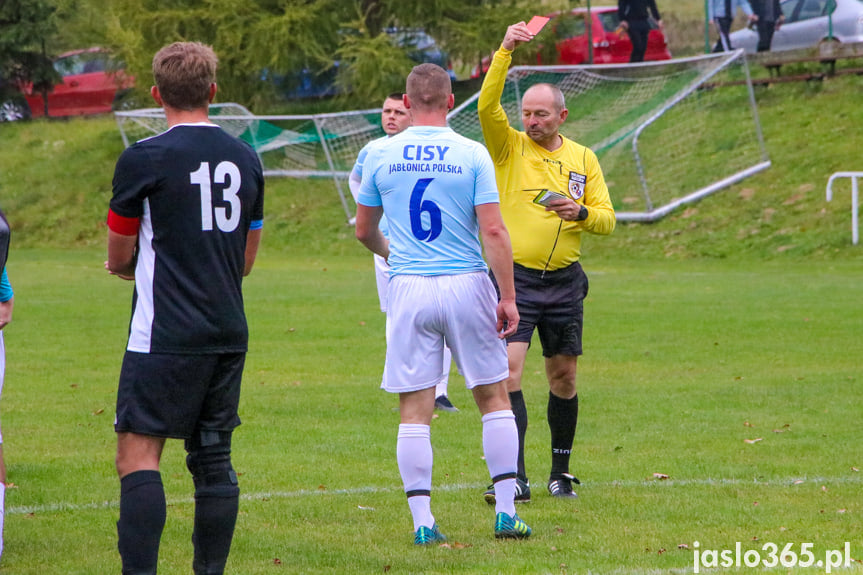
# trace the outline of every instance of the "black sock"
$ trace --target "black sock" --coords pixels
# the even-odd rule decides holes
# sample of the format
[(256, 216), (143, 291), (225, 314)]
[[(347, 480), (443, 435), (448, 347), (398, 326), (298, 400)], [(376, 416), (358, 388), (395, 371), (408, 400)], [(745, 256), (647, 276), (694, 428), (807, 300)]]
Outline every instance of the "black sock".
[(526, 431), (528, 424), (528, 417), (522, 391), (519, 390), (514, 392), (509, 392), (509, 396), (511, 404), (511, 408), (515, 417), (518, 434), (518, 448), (517, 471), (518, 477), (525, 482), (528, 482), (524, 462), (524, 446)]
[(196, 489), (194, 530), (192, 539), (195, 551), (193, 567), (196, 575), (221, 575), (224, 571), (231, 545), (238, 513), (239, 489), (234, 485), (221, 485), (203, 489)]
[(123, 574), (145, 575), (155, 574), (157, 569), (159, 544), (166, 518), (166, 501), (160, 472), (153, 470), (141, 470), (129, 474), (121, 478), (120, 517), (117, 523), (118, 539), (118, 547), (121, 557)]
[(564, 399), (556, 396), (550, 392), (547, 413), (547, 417), (551, 435), (552, 460), (551, 478), (569, 472), (569, 463), (578, 417), (578, 398), (577, 394), (571, 399)]

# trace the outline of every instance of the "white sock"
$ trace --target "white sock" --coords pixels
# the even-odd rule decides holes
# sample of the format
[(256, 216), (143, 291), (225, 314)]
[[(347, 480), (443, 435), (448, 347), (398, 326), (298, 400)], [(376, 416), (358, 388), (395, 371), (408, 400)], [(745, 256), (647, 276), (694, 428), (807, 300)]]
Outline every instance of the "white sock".
[(492, 479), (502, 475), (512, 474), (512, 478), (500, 480), (494, 483), (496, 505), (495, 509), (496, 513), (503, 512), (511, 516), (515, 515), (514, 499), (516, 486), (515, 474), (517, 469), (518, 443), (518, 435), (514, 413), (510, 410), (503, 410), (489, 413), (482, 417), (483, 429), (483, 447), (487, 466)]
[(400, 424), (397, 442), (397, 462), (413, 519), (415, 532), (420, 526), (432, 527), (435, 521), (430, 509), (430, 494), (432, 478), (433, 454), (430, 439), (430, 426), (421, 424)]
[(5, 496), (6, 486), (4, 482), (0, 482), (0, 556), (2, 556), (3, 548), (3, 531), (5, 515)]
[(451, 367), (452, 355), (450, 349), (445, 346), (443, 352), (442, 374), (441, 379), (436, 385), (436, 389), (435, 396), (438, 397), (448, 395), (448, 380)]

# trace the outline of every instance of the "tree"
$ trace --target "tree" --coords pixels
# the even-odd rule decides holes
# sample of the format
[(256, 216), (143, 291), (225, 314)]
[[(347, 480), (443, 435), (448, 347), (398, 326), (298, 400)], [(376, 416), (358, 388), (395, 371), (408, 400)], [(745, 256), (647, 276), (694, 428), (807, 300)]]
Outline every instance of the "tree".
[[(390, 0), (178, 0), (168, 3), (157, 0), (57, 0), (69, 25), (65, 29), (65, 35), (76, 34), (90, 38), (102, 34), (97, 41), (125, 62), (127, 70), (138, 79), (149, 78), (152, 55), (165, 44), (180, 40), (196, 40), (212, 45), (220, 58), (219, 76), (220, 99), (241, 102), (251, 107), (266, 102), (273, 89), (266, 77), (305, 69), (317, 74), (338, 67), (338, 84), (350, 90), (355, 105), (377, 105), (384, 94), (404, 88), (404, 79), (414, 64), (408, 56), (409, 47), (399, 45), (386, 28), (422, 29), (430, 33), (455, 59), (473, 64), (496, 49), (508, 24), (532, 16), (535, 5), (524, 0), (427, 0), (421, 3)], [(530, 48), (516, 54), (529, 62)], [(143, 94), (149, 86), (140, 80), (137, 87)], [(563, 10), (573, 2), (558, 0)]]
[(21, 85), (32, 83), (32, 90), (43, 95), (45, 116), (49, 115), (47, 95), (60, 80), (60, 76), (54, 68), (46, 50), (46, 40), (56, 32), (55, 6), (46, 0), (0, 0), (0, 77), (5, 77), (12, 85)]

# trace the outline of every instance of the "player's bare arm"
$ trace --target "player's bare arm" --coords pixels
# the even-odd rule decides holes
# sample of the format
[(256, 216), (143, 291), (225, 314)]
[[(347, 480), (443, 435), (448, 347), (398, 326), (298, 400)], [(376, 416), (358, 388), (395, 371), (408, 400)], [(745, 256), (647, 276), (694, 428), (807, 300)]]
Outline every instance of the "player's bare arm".
[(255, 262), (261, 237), (262, 231), (261, 229), (257, 229), (253, 230), (249, 230), (247, 234), (245, 253), (245, 259), (243, 275), (248, 276), (251, 272)]
[(108, 260), (106, 263), (106, 268), (111, 274), (116, 275), (122, 279), (130, 280), (134, 279), (135, 267), (135, 255), (137, 243), (137, 235), (125, 235), (109, 230), (108, 235)]
[(513, 265), (512, 250), (508, 231), (503, 221), (498, 203), (476, 205), (477, 216), (487, 262), (498, 284), (500, 291), (500, 299), (497, 309), (497, 330), (501, 339), (514, 334), (518, 326), (519, 316), (515, 301), (515, 292), (513, 276)]
[(357, 204), (356, 227), (355, 233), (358, 240), (371, 251), (379, 255), (385, 259), (389, 258), (389, 243), (380, 231), (379, 226), (380, 219), (383, 215), (383, 208), (380, 206), (366, 206), (362, 204)]
[(4, 302), (0, 302), (0, 331), (4, 328), (11, 322), (12, 318), (14, 303), (14, 297)]

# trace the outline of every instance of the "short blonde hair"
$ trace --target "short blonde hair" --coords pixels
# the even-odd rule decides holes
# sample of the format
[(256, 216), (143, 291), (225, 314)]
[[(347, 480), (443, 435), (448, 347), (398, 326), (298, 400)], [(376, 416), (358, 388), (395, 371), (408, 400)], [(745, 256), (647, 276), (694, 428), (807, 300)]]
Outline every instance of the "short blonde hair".
[(448, 109), (449, 96), (452, 92), (451, 80), (447, 72), (440, 66), (430, 63), (426, 63), (415, 66), (412, 70), (407, 79), (406, 91), (412, 108), (420, 110), (431, 110)]
[(173, 108), (187, 111), (209, 106), (210, 86), (215, 83), (218, 59), (212, 48), (198, 42), (177, 42), (164, 47), (154, 56), (152, 65), (154, 80), (164, 103)]

